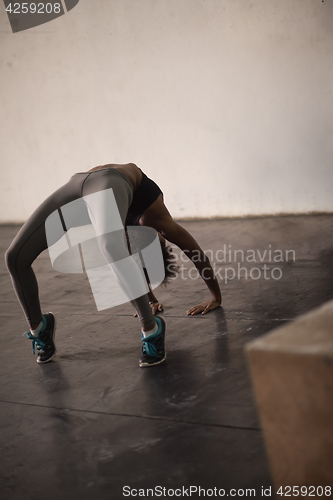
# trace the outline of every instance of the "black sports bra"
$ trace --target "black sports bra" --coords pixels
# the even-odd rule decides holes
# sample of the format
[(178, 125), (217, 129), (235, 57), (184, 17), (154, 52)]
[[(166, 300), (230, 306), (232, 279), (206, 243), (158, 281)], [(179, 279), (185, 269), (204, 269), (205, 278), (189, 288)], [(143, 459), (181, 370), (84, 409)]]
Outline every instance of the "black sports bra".
[(133, 199), (128, 211), (125, 224), (126, 226), (135, 225), (139, 225), (139, 220), (146, 209), (147, 209), (155, 202), (158, 197), (162, 192), (158, 185), (154, 181), (147, 177), (147, 175), (142, 172), (142, 179), (139, 186), (133, 194)]

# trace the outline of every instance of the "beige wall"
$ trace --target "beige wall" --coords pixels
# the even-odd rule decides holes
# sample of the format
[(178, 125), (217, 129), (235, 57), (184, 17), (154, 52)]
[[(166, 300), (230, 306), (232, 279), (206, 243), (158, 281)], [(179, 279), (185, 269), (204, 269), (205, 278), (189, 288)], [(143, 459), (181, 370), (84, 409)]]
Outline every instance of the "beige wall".
[(161, 185), (170, 211), (176, 217), (232, 216), (254, 214), (295, 213), (311, 211), (333, 211), (333, 118), (333, 3), (326, 0), (95, 0), (80, 0), (78, 6), (64, 16), (34, 29), (12, 34), (2, 1), (0, 5), (0, 112), (1, 116), (0, 153), (0, 221), (23, 221), (44, 198), (68, 179), (72, 174), (106, 162), (135, 162)]

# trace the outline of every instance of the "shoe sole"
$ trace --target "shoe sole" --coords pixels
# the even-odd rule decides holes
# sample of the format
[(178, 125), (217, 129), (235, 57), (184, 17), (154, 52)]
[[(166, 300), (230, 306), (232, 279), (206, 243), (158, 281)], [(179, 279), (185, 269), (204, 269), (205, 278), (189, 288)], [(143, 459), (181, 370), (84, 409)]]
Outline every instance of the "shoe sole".
[[(56, 346), (54, 352), (46, 361), (38, 360), (37, 358), (37, 363), (39, 364), (43, 364), (47, 363), (53, 359), (56, 353)], [(54, 340), (56, 329), (56, 319), (53, 313), (51, 312), (50, 312), (46, 314), (52, 314), (52, 315), (54, 319), (54, 326), (52, 334), (52, 341), (54, 344)], [(55, 344), (54, 345), (55, 347)]]
[(160, 364), (166, 360), (166, 354), (165, 357), (163, 359), (153, 363), (139, 363), (139, 367), (148, 367), (155, 366), (159, 364)]

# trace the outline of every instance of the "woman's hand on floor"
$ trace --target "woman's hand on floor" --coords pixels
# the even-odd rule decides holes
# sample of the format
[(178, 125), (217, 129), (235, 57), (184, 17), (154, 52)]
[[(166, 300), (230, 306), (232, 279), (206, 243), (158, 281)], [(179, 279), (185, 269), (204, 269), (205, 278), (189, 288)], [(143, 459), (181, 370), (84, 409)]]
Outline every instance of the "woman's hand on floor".
[(162, 304), (158, 302), (154, 302), (156, 303), (150, 304), (151, 308), (154, 315), (158, 314), (158, 313), (163, 311), (164, 309)]
[(194, 315), (199, 313), (204, 314), (208, 313), (209, 311), (214, 309), (220, 306), (221, 304), (220, 302), (212, 300), (208, 300), (194, 307), (187, 311), (187, 315)]

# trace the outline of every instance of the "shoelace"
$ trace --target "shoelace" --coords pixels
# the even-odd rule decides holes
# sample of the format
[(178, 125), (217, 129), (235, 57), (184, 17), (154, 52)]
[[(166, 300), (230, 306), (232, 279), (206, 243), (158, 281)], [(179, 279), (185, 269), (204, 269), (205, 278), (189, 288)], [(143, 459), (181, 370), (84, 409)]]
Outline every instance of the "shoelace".
[(46, 344), (37, 337), (35, 337), (29, 332), (26, 334), (29, 339), (32, 340), (32, 349), (34, 356), (35, 354), (35, 345), (39, 351), (43, 351), (45, 349), (46, 345)]
[(151, 342), (147, 341), (144, 339), (143, 340), (143, 348), (142, 346), (143, 353), (145, 353), (149, 356), (153, 357), (157, 355), (157, 349), (155, 345)]

